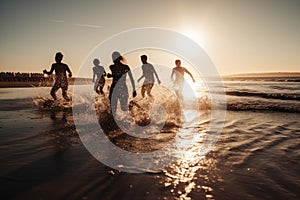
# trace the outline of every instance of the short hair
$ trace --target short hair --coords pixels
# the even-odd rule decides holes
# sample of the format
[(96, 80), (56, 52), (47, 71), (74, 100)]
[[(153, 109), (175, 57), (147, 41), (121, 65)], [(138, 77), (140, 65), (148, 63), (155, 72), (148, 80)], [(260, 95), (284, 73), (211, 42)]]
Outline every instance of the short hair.
[(147, 60), (147, 55), (143, 55), (142, 54), (141, 59)]
[(55, 59), (56, 58), (61, 60), (63, 56), (61, 52), (57, 52), (55, 55)]
[(175, 60), (176, 65), (177, 63), (181, 63), (181, 60), (177, 59), (178, 60)]
[(55, 60), (57, 60), (61, 61), (63, 57), (63, 54), (61, 52), (57, 52), (55, 56)]
[(99, 59), (95, 58), (93, 61), (93, 62), (95, 66), (100, 64), (100, 63)]

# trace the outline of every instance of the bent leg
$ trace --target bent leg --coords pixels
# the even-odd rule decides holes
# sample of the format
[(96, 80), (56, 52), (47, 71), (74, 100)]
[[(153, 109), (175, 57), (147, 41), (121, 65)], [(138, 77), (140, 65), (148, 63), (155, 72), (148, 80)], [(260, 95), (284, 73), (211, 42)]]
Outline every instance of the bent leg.
[(143, 98), (144, 98), (146, 90), (147, 85), (142, 85), (141, 93)]
[(100, 79), (99, 82), (100, 93), (103, 94), (104, 94), (103, 87), (104, 89), (105, 82), (105, 78), (104, 80)]
[(111, 113), (114, 115), (116, 114), (117, 106), (117, 102), (118, 98), (114, 95), (113, 97), (114, 85), (112, 85), (109, 90), (109, 94), (110, 106)]
[(120, 88), (120, 89), (118, 93), (119, 94), (118, 97), (122, 111), (128, 111), (128, 102), (129, 96), (127, 87), (124, 87)]
[(67, 94), (68, 86), (67, 84), (66, 86), (62, 87), (62, 95), (64, 99), (68, 101), (69, 100), (70, 100)]
[(103, 90), (103, 86), (100, 86), (100, 93), (103, 94), (104, 94)]
[(98, 88), (98, 82), (97, 79), (94, 85), (94, 91), (97, 93), (99, 93)]
[(59, 88), (59, 85), (55, 83), (51, 90), (50, 94), (54, 100), (58, 100), (57, 99), (56, 93)]
[(128, 98), (129, 98), (128, 94), (124, 94), (126, 95), (122, 95), (119, 99), (122, 111), (128, 111)]
[(117, 105), (117, 101), (118, 99), (114, 97), (115, 98), (111, 98), (110, 102), (110, 106), (111, 112), (114, 116), (116, 115)]
[(111, 101), (114, 88), (114, 86), (111, 86), (109, 90), (109, 100)]
[(147, 92), (148, 96), (152, 96), (151, 93), (152, 88), (154, 84), (148, 84), (147, 87)]

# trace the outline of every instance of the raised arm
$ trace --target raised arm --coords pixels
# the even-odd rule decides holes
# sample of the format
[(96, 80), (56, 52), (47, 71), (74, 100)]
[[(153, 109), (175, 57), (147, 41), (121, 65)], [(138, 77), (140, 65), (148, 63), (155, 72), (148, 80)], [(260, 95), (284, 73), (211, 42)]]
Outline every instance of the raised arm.
[(189, 75), (192, 79), (194, 83), (195, 81), (195, 80), (191, 73), (186, 69), (185, 70), (185, 71), (188, 75), (189, 73)]
[(45, 69), (44, 68), (43, 73), (48, 74), (46, 75), (51, 75), (53, 73), (54, 69), (54, 65), (52, 65), (50, 71), (49, 72)]

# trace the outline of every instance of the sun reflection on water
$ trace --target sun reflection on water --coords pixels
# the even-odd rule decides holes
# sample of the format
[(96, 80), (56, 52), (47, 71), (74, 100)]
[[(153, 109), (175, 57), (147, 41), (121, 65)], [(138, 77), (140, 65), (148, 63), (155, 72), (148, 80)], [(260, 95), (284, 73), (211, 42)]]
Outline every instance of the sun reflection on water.
[(186, 200), (191, 199), (190, 194), (195, 191), (196, 193), (200, 192), (204, 193), (206, 199), (214, 199), (213, 193), (213, 188), (205, 184), (210, 181), (207, 173), (211, 170), (215, 168), (215, 161), (212, 159), (207, 159), (204, 157), (199, 157), (195, 154), (194, 156), (187, 156), (177, 161), (164, 170), (166, 177), (164, 181), (164, 186), (170, 189), (171, 194), (177, 199), (182, 199)]
[[(209, 123), (207, 123), (207, 119), (202, 118), (201, 120), (196, 120), (197, 118), (200, 119), (200, 117), (188, 109), (184, 114), (185, 116), (185, 123), (189, 123), (188, 124), (187, 128), (182, 128), (178, 134), (178, 140), (176, 140), (176, 144), (178, 152), (178, 160), (173, 163), (166, 168), (164, 170), (165, 177), (163, 181), (164, 187), (168, 188), (175, 199), (192, 199), (191, 195), (195, 194), (202, 193), (205, 199), (214, 199), (213, 193), (213, 188), (207, 184), (210, 180), (209, 172), (216, 167), (216, 160), (212, 158), (208, 158), (202, 155), (201, 151), (203, 147), (204, 139), (207, 134), (207, 127)], [(192, 138), (192, 143), (187, 141)], [(188, 147), (185, 145), (189, 145)]]

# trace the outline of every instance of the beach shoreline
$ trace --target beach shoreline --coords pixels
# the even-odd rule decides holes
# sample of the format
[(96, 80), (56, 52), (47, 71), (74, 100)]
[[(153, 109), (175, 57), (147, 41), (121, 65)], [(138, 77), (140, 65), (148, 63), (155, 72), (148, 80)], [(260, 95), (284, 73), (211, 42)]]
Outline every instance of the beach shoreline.
[[(52, 87), (54, 83), (54, 81), (0, 81), (0, 88), (16, 88), (33, 87)], [(69, 80), (69, 85), (74, 85), (76, 80), (76, 85), (88, 85), (92, 84), (92, 80), (91, 79), (79, 78), (73, 78)]]

